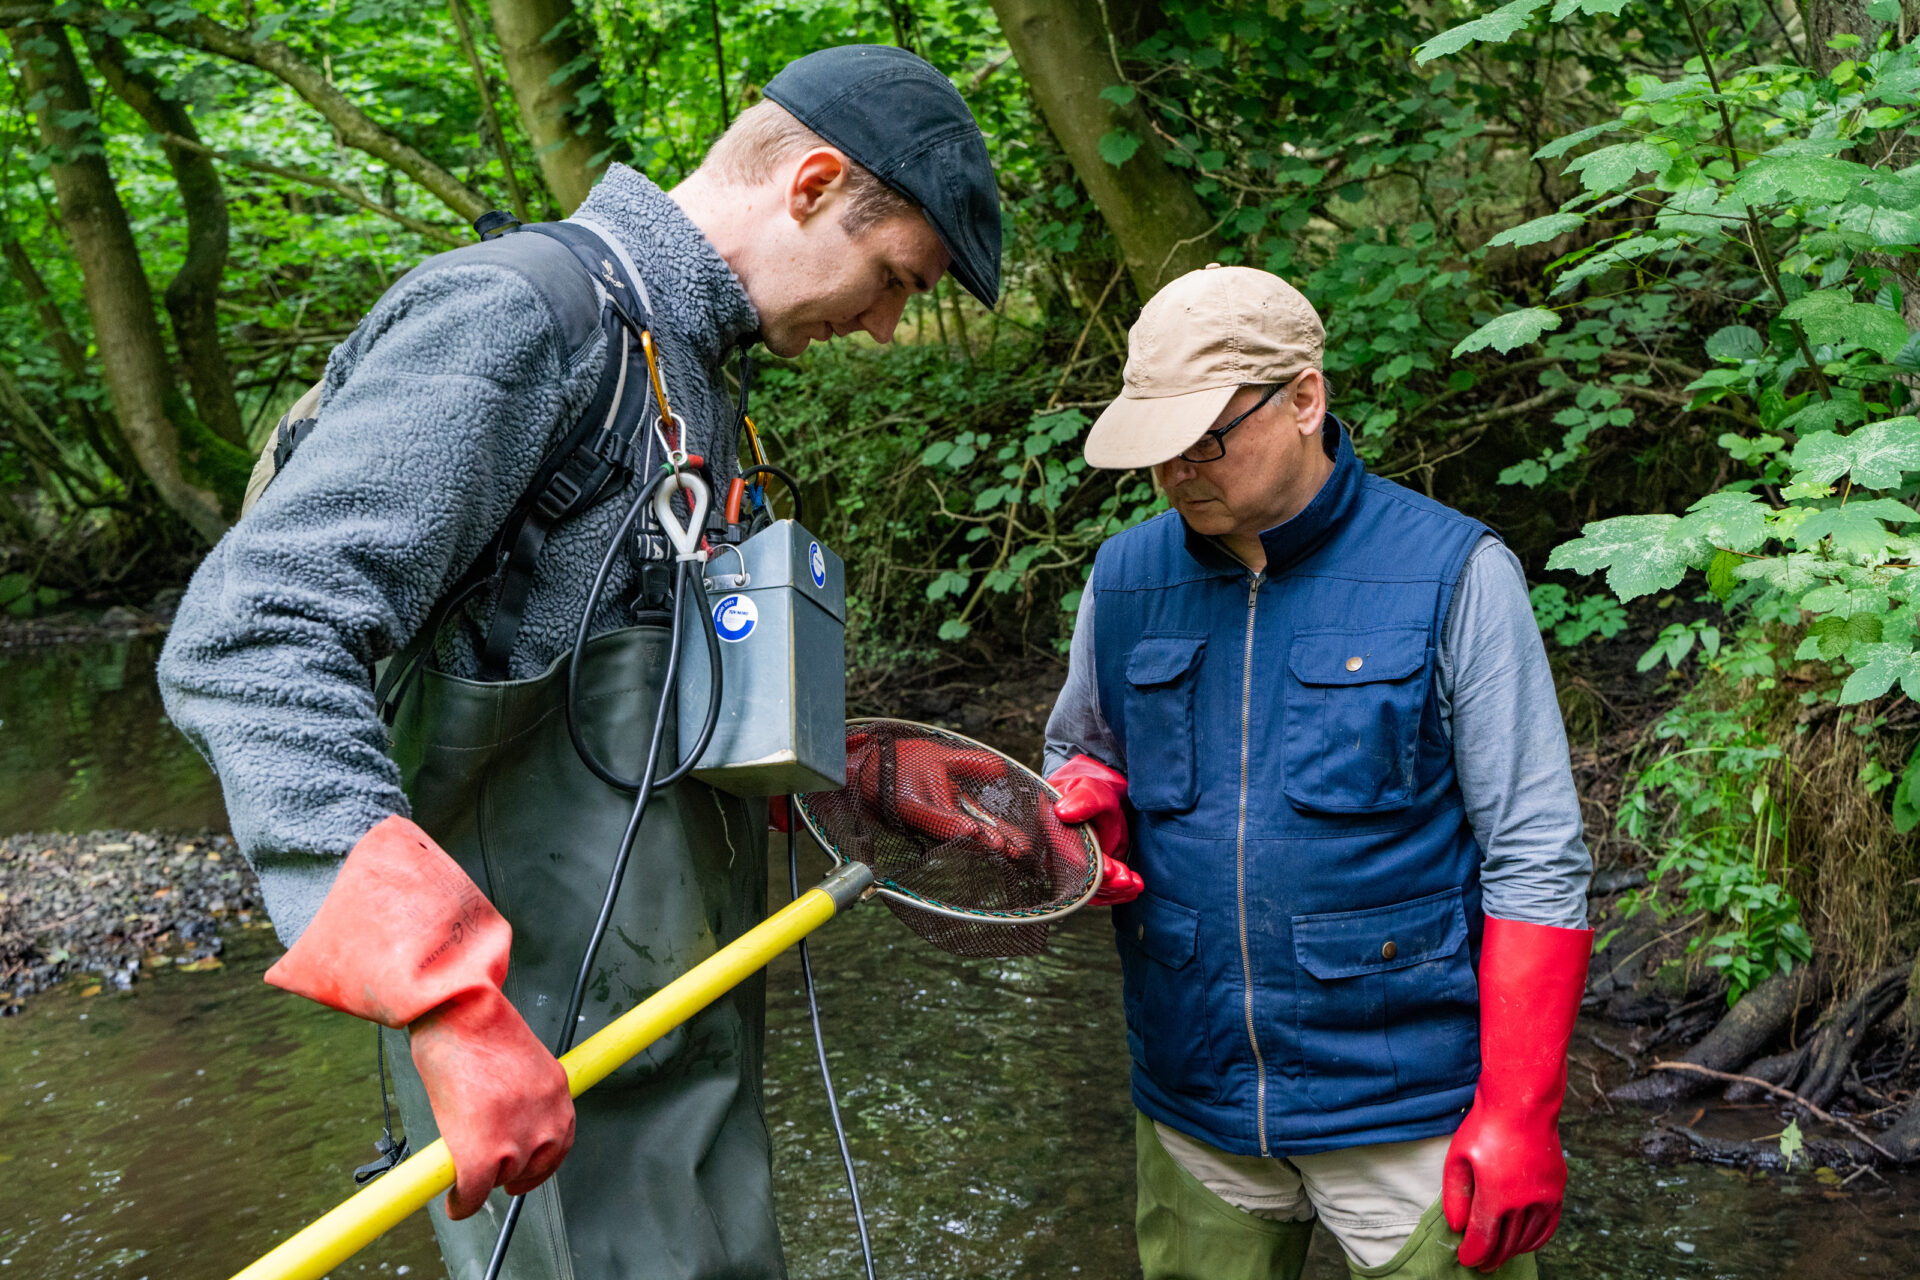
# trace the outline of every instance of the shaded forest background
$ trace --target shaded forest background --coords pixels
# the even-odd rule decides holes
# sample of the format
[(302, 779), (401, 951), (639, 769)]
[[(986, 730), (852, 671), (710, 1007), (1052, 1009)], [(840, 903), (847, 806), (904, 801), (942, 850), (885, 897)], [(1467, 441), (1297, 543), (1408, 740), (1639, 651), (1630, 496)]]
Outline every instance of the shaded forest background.
[(1326, 316), (1333, 404), (1371, 468), (1486, 520), (1522, 555), (1559, 678), (1596, 856), (1617, 889), (1599, 972), (1635, 1000), (1657, 983), (1674, 1009), (1748, 1001), (1771, 1032), (1711, 1062), (1743, 1064), (1818, 994), (1834, 1009), (1773, 1076), (1832, 1102), (1865, 1043), (1911, 1046), (1920, 1018), (1911, 978), (1920, 920), (1912, 830), (1920, 823), (1920, 607), (1909, 599), (1920, 422), (1910, 415), (1920, 364), (1920, 155), (1920, 0), (1582, 0), (1341, 4), (1326, 0), (586, 0), (0, 3), (7, 58), (0, 125), (0, 607), (18, 619), (164, 599), (235, 516), (248, 470), (276, 420), (383, 290), (423, 257), (472, 240), (471, 219), (496, 206), (527, 220), (564, 216), (614, 159), (671, 188), (782, 64), (827, 43), (901, 43), (947, 70), (988, 133), (1007, 219), (1006, 296), (989, 312), (949, 283), (914, 303), (893, 346), (854, 341), (764, 366), (755, 415), (850, 569), (850, 649), (869, 684), (935, 670), (969, 681), (1057, 660), (1096, 546), (1159, 507), (1145, 475), (1086, 472), (1078, 439), (1118, 385), (1128, 323), (1162, 281), (1212, 260), (1260, 265), (1293, 280)]

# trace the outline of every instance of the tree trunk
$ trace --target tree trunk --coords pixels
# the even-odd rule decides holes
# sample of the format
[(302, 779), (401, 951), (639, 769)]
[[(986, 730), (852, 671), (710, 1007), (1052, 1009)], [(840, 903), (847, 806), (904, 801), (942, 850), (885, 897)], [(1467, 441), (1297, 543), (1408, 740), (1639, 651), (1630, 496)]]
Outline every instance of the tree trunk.
[[(1880, 21), (1868, 15), (1868, 0), (1811, 0), (1804, 8), (1808, 35), (1806, 54), (1822, 76), (1828, 75), (1842, 61), (1863, 60), (1873, 53), (1882, 34), (1894, 26), (1894, 45), (1903, 45), (1920, 33), (1920, 0), (1901, 0), (1902, 15), (1896, 25)], [(1857, 48), (1835, 50), (1828, 43), (1835, 35), (1857, 34), (1863, 43)]]
[[(214, 160), (204, 151), (162, 142), (185, 210), (187, 245), (184, 261), (165, 291), (164, 300), (200, 419), (217, 435), (243, 450), (249, 447), (230, 368), (221, 345), (216, 305), (229, 249), (228, 205)], [(155, 133), (199, 143), (200, 137), (184, 105), (166, 97), (154, 77), (129, 65), (126, 48), (105, 33), (91, 32), (85, 37), (95, 65), (115, 94), (132, 107)]]
[(64, 405), (88, 444), (108, 467), (118, 475), (130, 490), (142, 491), (146, 479), (137, 459), (110, 416), (97, 412), (91, 402), (71, 393), (90, 382), (90, 368), (82, 346), (73, 334), (37, 267), (18, 242), (10, 238), (0, 243), (0, 250), (40, 320), (42, 333), (59, 358), (70, 388)]
[[(1164, 147), (1139, 99), (1119, 109), (1100, 97), (1101, 91), (1122, 82), (1099, 0), (993, 0), (993, 7), (1049, 127), (1108, 224), (1140, 299), (1150, 298), (1164, 283), (1215, 258), (1223, 243), (1186, 174), (1163, 161)], [(1114, 167), (1098, 152), (1101, 138), (1121, 127), (1143, 141), (1132, 157)], [(1140, 16), (1136, 5), (1118, 20), (1123, 27), (1135, 26)], [(1121, 37), (1134, 38), (1137, 32), (1123, 29)]]
[[(604, 169), (611, 148), (612, 112), (598, 85), (599, 66), (582, 31), (590, 31), (585, 13), (576, 11), (571, 0), (488, 0), (491, 17), (513, 91), (548, 188), (565, 213), (572, 214)], [(563, 75), (569, 64), (577, 68)]]
[[(65, 230), (79, 266), (108, 389), (122, 432), (163, 502), (209, 543), (219, 537), (229, 523), (209, 476), (220, 474), (219, 441), (195, 421), (173, 382), (148, 282), (104, 156), (91, 97), (63, 25), (34, 24), (6, 31), (30, 97), (38, 103), (36, 117), (42, 142), (53, 159), (49, 166)], [(182, 450), (183, 427), (189, 438), (189, 448)]]

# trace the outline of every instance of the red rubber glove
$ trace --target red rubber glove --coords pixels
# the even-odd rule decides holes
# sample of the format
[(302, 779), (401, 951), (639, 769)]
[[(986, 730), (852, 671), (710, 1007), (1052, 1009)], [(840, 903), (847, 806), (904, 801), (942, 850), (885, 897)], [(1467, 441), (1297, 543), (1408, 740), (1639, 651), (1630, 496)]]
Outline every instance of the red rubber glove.
[(456, 863), (410, 820), (393, 815), (375, 826), (351, 851), (317, 915), (296, 943), (265, 975), (268, 982), (352, 1015), (411, 1032), (411, 1053), (456, 1168), (456, 1184), (446, 1199), (446, 1212), (456, 1221), (476, 1212), (496, 1185), (515, 1195), (530, 1191), (555, 1172), (573, 1142), (575, 1117), (565, 1072), (503, 995), (512, 929)]
[(1486, 917), (1479, 975), (1482, 1070), (1473, 1106), (1451, 1142), (1444, 1166), (1442, 1208), (1450, 1229), (1464, 1234), (1457, 1256), (1462, 1265), (1490, 1273), (1515, 1256), (1536, 1251), (1552, 1237), (1559, 1223), (1568, 1175), (1556, 1126), (1566, 1087), (1568, 1049), (1585, 986), (1593, 931), (1550, 927)]
[(904, 830), (941, 844), (967, 839), (1012, 860), (1037, 856), (1036, 833), (966, 802), (963, 797), (981, 785), (1004, 781), (1008, 775), (1007, 762), (994, 752), (923, 738), (884, 739), (857, 726), (849, 726), (847, 735), (848, 785), (858, 787), (864, 804)]
[(1126, 792), (1126, 777), (1086, 754), (1076, 756), (1047, 779), (1061, 795), (1055, 806), (1056, 816), (1066, 824), (1090, 823), (1102, 853), (1102, 880), (1089, 905), (1110, 906), (1132, 901), (1143, 891), (1143, 880), (1124, 860), (1130, 848), (1128, 826), (1122, 805)]
[(792, 830), (792, 816), (788, 798), (785, 794), (771, 797), (769, 807), (769, 830), (776, 832), (790, 834)]

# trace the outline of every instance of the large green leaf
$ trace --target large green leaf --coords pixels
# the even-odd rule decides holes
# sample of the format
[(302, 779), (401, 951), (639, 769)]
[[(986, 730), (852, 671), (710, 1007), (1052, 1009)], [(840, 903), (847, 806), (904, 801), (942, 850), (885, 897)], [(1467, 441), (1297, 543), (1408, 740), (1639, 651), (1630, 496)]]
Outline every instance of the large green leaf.
[(1579, 173), (1584, 187), (1590, 191), (1611, 191), (1619, 189), (1637, 174), (1643, 172), (1663, 174), (1672, 163), (1672, 157), (1666, 148), (1643, 141), (1630, 141), (1602, 148), (1579, 157), (1568, 164), (1566, 173)]
[(1708, 495), (1695, 503), (1668, 536), (1669, 541), (1683, 541), (1690, 547), (1703, 544), (1736, 552), (1752, 551), (1768, 540), (1766, 519), (1771, 510), (1757, 494), (1723, 491)]
[(1891, 311), (1871, 304), (1856, 303), (1843, 289), (1820, 289), (1812, 292), (1785, 307), (1781, 313), (1783, 318), (1800, 321), (1810, 341), (1819, 344), (1855, 343), (1869, 347), (1888, 360), (1895, 359), (1909, 339), (1905, 322)]
[(1762, 157), (1746, 168), (1734, 182), (1732, 190), (1736, 197), (1752, 201), (1784, 200), (1792, 202), (1838, 202), (1859, 192), (1863, 181), (1872, 179), (1874, 171), (1868, 166), (1823, 156), (1770, 154)]
[(1717, 359), (1739, 362), (1758, 358), (1764, 350), (1764, 341), (1758, 331), (1744, 324), (1733, 324), (1721, 328), (1707, 339), (1706, 350), (1709, 355)]
[(1858, 556), (1872, 556), (1885, 548), (1889, 535), (1883, 521), (1902, 523), (1920, 520), (1920, 514), (1893, 499), (1876, 499), (1815, 511), (1808, 516), (1791, 535), (1794, 542), (1802, 548), (1811, 547), (1823, 539), (1831, 538), (1835, 549)]
[(1850, 471), (1854, 484), (1871, 489), (1897, 488), (1905, 472), (1920, 470), (1920, 418), (1903, 417), (1868, 425), (1844, 437), (1828, 431), (1803, 436), (1791, 457), (1796, 480), (1828, 485)]
[(1579, 228), (1586, 221), (1582, 215), (1569, 213), (1553, 213), (1498, 233), (1489, 243), (1493, 247), (1530, 245), (1543, 242)]
[(1884, 696), (1897, 681), (1909, 697), (1920, 698), (1920, 653), (1916, 653), (1910, 643), (1884, 643), (1854, 646), (1849, 655), (1856, 667), (1843, 686), (1840, 696), (1841, 703), (1856, 703)]
[(1783, 596), (1794, 597), (1823, 582), (1822, 572), (1831, 566), (1831, 562), (1813, 554), (1802, 552), (1744, 562), (1733, 571), (1739, 579), (1761, 581)]
[(1534, 13), (1545, 4), (1547, 0), (1513, 0), (1490, 14), (1442, 33), (1420, 47), (1415, 60), (1421, 64), (1458, 51), (1475, 42), (1497, 43), (1506, 41), (1528, 26)]
[(1550, 554), (1547, 569), (1591, 573), (1606, 568), (1608, 585), (1622, 601), (1676, 586), (1693, 562), (1706, 559), (1711, 548), (1682, 530), (1679, 518), (1664, 513), (1620, 517), (1586, 524), (1580, 538), (1560, 545)]
[(1104, 161), (1114, 167), (1121, 167), (1136, 153), (1141, 144), (1141, 138), (1124, 129), (1116, 129), (1105, 134), (1097, 144), (1098, 151)]
[(1619, 127), (1623, 121), (1615, 120), (1591, 126), (1554, 140), (1539, 149), (1531, 158), (1537, 160), (1558, 158), (1574, 147)]
[(1489, 347), (1505, 354), (1517, 347), (1533, 341), (1543, 332), (1559, 328), (1562, 322), (1560, 315), (1548, 309), (1535, 307), (1505, 314), (1486, 323), (1458, 343), (1451, 354), (1456, 357)]

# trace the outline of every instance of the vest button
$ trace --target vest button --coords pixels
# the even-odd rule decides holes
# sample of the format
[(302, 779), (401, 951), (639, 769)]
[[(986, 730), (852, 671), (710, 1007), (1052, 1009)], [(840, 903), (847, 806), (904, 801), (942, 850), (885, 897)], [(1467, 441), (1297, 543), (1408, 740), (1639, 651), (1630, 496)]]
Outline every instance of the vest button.
[(1345, 667), (1350, 672), (1359, 670), (1363, 664), (1363, 659), (1359, 656), (1353, 656), (1346, 660)]
[(1393, 941), (1389, 940), (1382, 945), (1381, 952), (1382, 959), (1392, 961), (1397, 955), (1398, 951), (1397, 944)]

